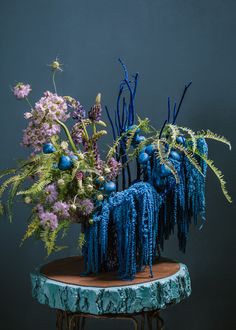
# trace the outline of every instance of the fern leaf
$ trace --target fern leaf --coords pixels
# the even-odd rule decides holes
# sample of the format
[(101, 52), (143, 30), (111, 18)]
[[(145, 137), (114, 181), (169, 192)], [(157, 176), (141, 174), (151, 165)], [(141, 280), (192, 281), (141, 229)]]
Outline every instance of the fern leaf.
[(209, 159), (204, 155), (197, 151), (196, 150), (196, 154), (200, 157), (202, 158), (202, 160), (206, 162), (206, 163), (209, 167), (214, 173), (218, 179), (220, 183), (222, 191), (225, 197), (229, 203), (232, 203), (232, 199), (228, 192), (226, 188), (226, 182), (225, 182), (223, 173), (215, 166), (213, 160)]
[(209, 129), (206, 131), (203, 130), (199, 132), (198, 131), (196, 137), (198, 138), (202, 138), (215, 140), (219, 142), (221, 142), (227, 145), (228, 145), (228, 146), (231, 151), (231, 144), (229, 140), (228, 140), (223, 136), (218, 135), (212, 132)]
[(0, 173), (0, 178), (4, 177), (4, 176), (15, 173), (17, 170), (18, 169), (10, 168), (12, 169), (1, 170)]
[(22, 246), (25, 240), (33, 236), (35, 232), (39, 229), (40, 225), (40, 221), (39, 221), (38, 217), (37, 217), (33, 219), (28, 226), (27, 230), (23, 237), (20, 245)]
[(41, 179), (41, 178), (36, 182), (28, 189), (23, 191), (20, 191), (16, 194), (19, 195), (35, 195), (41, 192), (45, 186), (46, 186), (51, 183), (51, 178), (49, 179), (45, 178)]
[(81, 233), (79, 234), (78, 245), (81, 250), (82, 248), (85, 244), (86, 242), (84, 233)]
[(0, 188), (0, 198), (2, 195), (9, 185), (21, 179), (20, 175), (17, 175), (13, 176), (4, 181)]

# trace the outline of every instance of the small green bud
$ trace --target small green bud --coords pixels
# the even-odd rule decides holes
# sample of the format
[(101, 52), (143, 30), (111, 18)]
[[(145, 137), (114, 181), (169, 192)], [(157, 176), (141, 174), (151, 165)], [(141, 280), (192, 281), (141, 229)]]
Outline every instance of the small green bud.
[(91, 226), (94, 222), (93, 219), (89, 219), (89, 223)]
[(93, 191), (93, 185), (89, 184), (86, 186), (86, 187), (89, 192)]
[(103, 201), (104, 197), (102, 194), (98, 194), (96, 197), (98, 201)]
[(65, 181), (63, 179), (59, 179), (57, 182), (57, 183), (59, 187), (63, 187), (65, 185)]
[(105, 181), (105, 178), (103, 176), (99, 176), (97, 180), (101, 183)]
[(60, 145), (62, 146), (60, 147), (64, 150), (67, 150), (68, 148), (68, 143), (66, 141), (62, 141)]
[(105, 174), (109, 174), (111, 172), (110, 168), (106, 167), (104, 170)]
[(24, 201), (26, 204), (30, 204), (32, 201), (32, 199), (28, 196), (26, 197), (25, 197)]
[(70, 207), (72, 211), (76, 211), (77, 208), (75, 204), (74, 203), (72, 204), (71, 205)]
[(84, 156), (82, 153), (78, 153), (78, 159), (80, 160), (84, 160), (85, 157)]

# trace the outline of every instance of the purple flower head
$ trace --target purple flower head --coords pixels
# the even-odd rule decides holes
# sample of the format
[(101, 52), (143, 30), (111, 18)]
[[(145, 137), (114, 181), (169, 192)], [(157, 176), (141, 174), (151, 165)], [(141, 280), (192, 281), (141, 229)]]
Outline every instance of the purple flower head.
[(70, 205), (67, 204), (67, 203), (60, 201), (56, 202), (53, 206), (53, 212), (57, 214), (58, 216), (67, 218), (71, 215), (69, 213)]
[(101, 104), (95, 104), (95, 105), (91, 107), (90, 111), (88, 112), (88, 116), (91, 121), (95, 121), (96, 122), (101, 120), (101, 116), (102, 112)]
[(66, 101), (61, 97), (56, 94), (49, 92), (45, 92), (43, 97), (35, 104), (35, 108), (30, 112), (25, 114), (25, 118), (30, 120), (28, 126), (24, 131), (23, 138), (23, 146), (33, 147), (35, 152), (42, 151), (42, 145), (50, 141), (51, 137), (60, 133), (60, 125), (55, 121), (58, 120), (65, 122), (69, 117), (68, 110)]
[(86, 116), (85, 110), (81, 103), (73, 98), (69, 96), (65, 96), (64, 98), (66, 101), (68, 106), (72, 111), (73, 109), (72, 118), (80, 122), (84, 119), (85, 119), (85, 114)]
[(83, 130), (80, 125), (81, 124), (77, 123), (72, 127), (71, 135), (73, 140), (75, 144), (79, 144), (82, 143), (83, 139), (82, 137), (83, 135)]
[(32, 90), (30, 85), (28, 84), (18, 83), (13, 89), (13, 93), (16, 98), (20, 100), (26, 98), (29, 94), (31, 90)]
[(114, 180), (118, 175), (121, 169), (122, 165), (121, 163), (116, 160), (116, 159), (112, 157), (113, 158), (109, 159), (108, 164), (107, 164), (110, 170), (110, 172), (107, 176), (107, 179), (110, 180)]
[(45, 189), (47, 197), (46, 198), (46, 202), (51, 203), (55, 202), (58, 196), (58, 192), (57, 191), (56, 186), (55, 184), (51, 184), (49, 185), (45, 188)]
[(83, 199), (85, 200), (80, 200), (79, 202), (78, 209), (79, 213), (83, 216), (88, 216), (92, 213), (94, 209), (94, 205), (91, 199)]
[(84, 177), (84, 176), (83, 172), (79, 171), (78, 171), (75, 176), (78, 181), (83, 179)]
[(58, 220), (57, 215), (51, 212), (41, 212), (39, 215), (41, 225), (45, 228), (50, 228), (51, 230), (55, 230), (58, 226)]

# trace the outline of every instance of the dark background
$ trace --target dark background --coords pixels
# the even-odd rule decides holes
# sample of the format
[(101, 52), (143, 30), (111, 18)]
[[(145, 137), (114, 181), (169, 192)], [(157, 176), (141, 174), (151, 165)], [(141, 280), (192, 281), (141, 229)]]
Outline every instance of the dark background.
[[(229, 138), (234, 146), (230, 153), (225, 146), (217, 143), (210, 143), (210, 155), (224, 172), (231, 195), (235, 198), (235, 165), (234, 161), (236, 105), (236, 2), (232, 0), (97, 0), (42, 0), (38, 1), (26, 0), (19, 1), (1, 0), (0, 5), (0, 102), (1, 106), (0, 127), (0, 169), (13, 166), (16, 160), (29, 154), (19, 145), (25, 124), (23, 113), (26, 109), (25, 104), (17, 101), (11, 95), (10, 86), (19, 81), (30, 82), (33, 88), (31, 99), (36, 101), (44, 90), (52, 89), (48, 64), (58, 55), (64, 64), (64, 71), (58, 79), (59, 92), (77, 97), (87, 107), (91, 105), (97, 92), (103, 92), (103, 102), (111, 108), (115, 105), (118, 85), (123, 73), (116, 59), (121, 56), (131, 72), (140, 71), (140, 81), (136, 105), (141, 117), (148, 116), (155, 127), (159, 128), (165, 118), (168, 95), (174, 100), (180, 95), (186, 82), (192, 80), (193, 84), (184, 104), (178, 123), (196, 129), (210, 129)], [(202, 231), (192, 230), (186, 254), (178, 253), (175, 237), (166, 244), (165, 255), (179, 260), (187, 264), (191, 275), (193, 292), (190, 299), (163, 312), (169, 330), (215, 330), (236, 328), (235, 305), (235, 230), (235, 206), (227, 204), (215, 177), (209, 172), (207, 190), (207, 223)], [(16, 202), (14, 223), (10, 224), (4, 218), (0, 223), (0, 330), (22, 329), (27, 330), (55, 329), (55, 315), (48, 307), (39, 305), (31, 298), (29, 273), (37, 266), (45, 262), (44, 252), (40, 243), (27, 242), (21, 249), (19, 243), (26, 227), (27, 207)], [(120, 324), (107, 321), (90, 322), (89, 329), (119, 329)], [(73, 228), (68, 240), (73, 243), (78, 238), (78, 228)], [(72, 243), (70, 248), (56, 257), (78, 253)], [(123, 330), (130, 326), (122, 323)]]

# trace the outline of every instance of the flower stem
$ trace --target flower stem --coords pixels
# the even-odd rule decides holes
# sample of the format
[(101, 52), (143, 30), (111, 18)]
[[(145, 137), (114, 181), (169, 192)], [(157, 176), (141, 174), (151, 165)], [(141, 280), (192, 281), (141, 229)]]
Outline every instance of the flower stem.
[(77, 149), (73, 141), (68, 129), (66, 125), (59, 120), (57, 118), (56, 121), (64, 130), (71, 146), (74, 152), (77, 153)]
[(30, 108), (33, 109), (33, 108), (28, 98), (26, 96), (25, 99)]
[(57, 91), (55, 79), (56, 70), (54, 70), (53, 73), (52, 77), (54, 89), (54, 90), (57, 95)]

